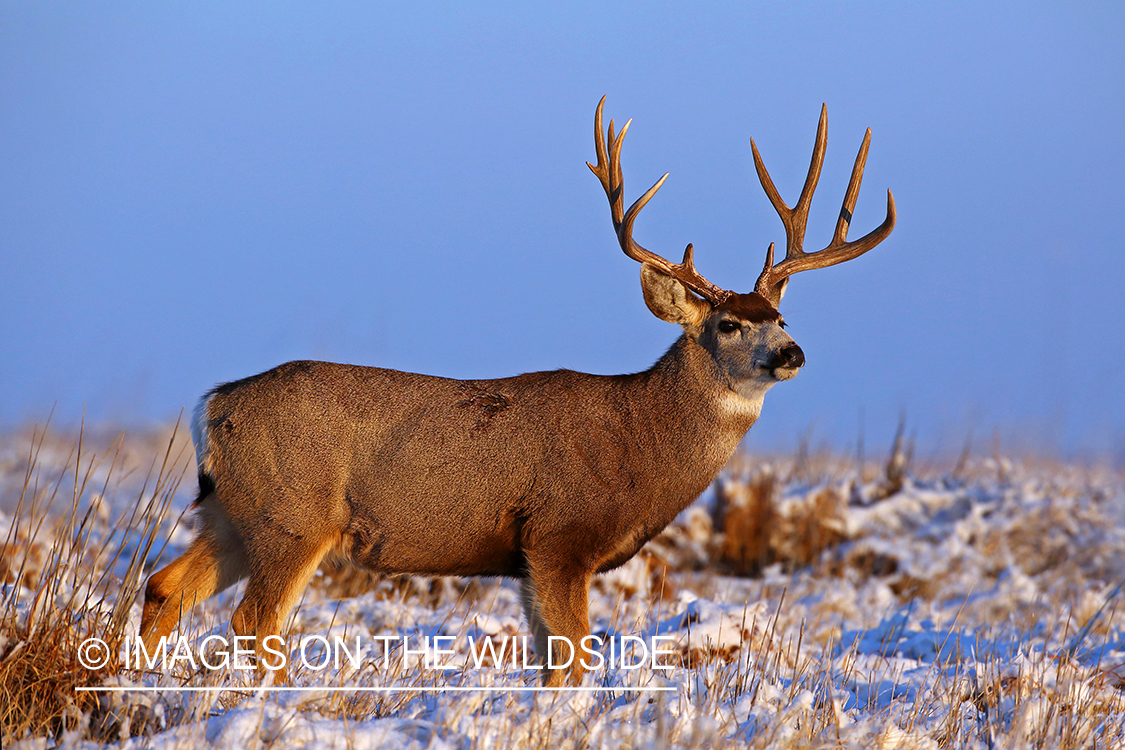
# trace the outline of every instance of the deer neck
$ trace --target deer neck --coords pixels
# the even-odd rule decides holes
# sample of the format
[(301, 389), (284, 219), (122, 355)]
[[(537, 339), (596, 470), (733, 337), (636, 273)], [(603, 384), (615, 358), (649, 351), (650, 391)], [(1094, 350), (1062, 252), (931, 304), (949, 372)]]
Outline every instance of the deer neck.
[[(645, 386), (660, 407), (649, 412), (656, 433), (675, 436), (667, 442), (667, 457), (671, 463), (690, 473), (696, 470), (707, 475), (703, 483), (709, 483), (734, 452), (739, 442), (757, 419), (761, 409), (765, 388), (754, 398), (746, 398), (738, 394), (717, 366), (710, 353), (688, 336), (683, 334), (650, 370), (645, 373)], [(677, 429), (670, 431), (666, 428), (669, 423), (676, 425)]]

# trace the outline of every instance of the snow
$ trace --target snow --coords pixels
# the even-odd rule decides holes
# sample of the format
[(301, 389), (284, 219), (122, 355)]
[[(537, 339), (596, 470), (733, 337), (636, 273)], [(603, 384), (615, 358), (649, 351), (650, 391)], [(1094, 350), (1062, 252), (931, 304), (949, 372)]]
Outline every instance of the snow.
[[(655, 636), (672, 669), (606, 667), (589, 673), (583, 686), (603, 692), (536, 692), (537, 671), (521, 668), (528, 631), (520, 616), (518, 586), (512, 581), (378, 581), (358, 596), (340, 598), (331, 575), (319, 575), (291, 619), (290, 656), (299, 660), (290, 676), (305, 692), (258, 689), (252, 675), (213, 674), (180, 666), (162, 673), (126, 673), (112, 684), (147, 689), (108, 697), (118, 713), (143, 704), (150, 712), (144, 735), (117, 740), (120, 748), (243, 747), (301, 748), (716, 747), (793, 747), (814, 744), (908, 748), (1022, 746), (1044, 737), (1048, 746), (1121, 745), (1125, 740), (1125, 633), (1117, 617), (1125, 574), (1125, 482), (1120, 472), (1100, 467), (1033, 465), (988, 459), (968, 465), (957, 474), (911, 475), (899, 491), (881, 498), (877, 479), (862, 481), (845, 469), (817, 478), (793, 478), (784, 461), (749, 469), (778, 476), (775, 503), (777, 528), (804, 528), (818, 522), (839, 537), (807, 563), (776, 553), (755, 576), (735, 576), (714, 561), (723, 530), (713, 529), (708, 494), (640, 555), (597, 581), (590, 592), (591, 631), (605, 642), (630, 636), (630, 664)], [(197, 605), (180, 633), (196, 654), (207, 637), (227, 637), (237, 592)], [(110, 576), (125, 576), (125, 565), (110, 554), (123, 538), (112, 526), (123, 511), (121, 486), (99, 514), (90, 538)], [(331, 643), (360, 641), (361, 666), (343, 661), (320, 670), (299, 664), (301, 638), (312, 665), (332, 655)], [(427, 668), (425, 658), (403, 658), (402, 639), (414, 650), (440, 636), (453, 652), (443, 661), (454, 669)], [(153, 550), (170, 537), (162, 562), (183, 549), (191, 535), (170, 525), (190, 498), (178, 496)], [(477, 667), (468, 644), (487, 637), (516, 647)], [(31, 588), (13, 589), (9, 581), (2, 595), (24, 619), (35, 602)], [(76, 729), (56, 741), (67, 747), (100, 746)], [(89, 593), (79, 585), (56, 590), (54, 607)], [(234, 687), (217, 692), (170, 692), (170, 686)], [(26, 739), (12, 747), (50, 747), (56, 740)], [(733, 471), (720, 481), (736, 486), (747, 478)], [(129, 633), (137, 632), (139, 603), (130, 612)], [(13, 528), (14, 515), (0, 515), (0, 532)]]

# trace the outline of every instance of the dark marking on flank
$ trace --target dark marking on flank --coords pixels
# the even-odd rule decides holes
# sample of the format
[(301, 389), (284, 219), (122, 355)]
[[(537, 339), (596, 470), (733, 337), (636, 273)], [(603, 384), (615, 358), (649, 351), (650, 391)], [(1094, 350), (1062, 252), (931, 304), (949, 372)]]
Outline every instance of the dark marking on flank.
[(715, 311), (726, 311), (750, 323), (779, 322), (781, 318), (780, 313), (760, 294), (754, 292), (746, 294), (733, 294), (717, 307)]
[(464, 408), (479, 406), (489, 418), (509, 407), (510, 403), (506, 397), (499, 393), (477, 393), (457, 403), (457, 405)]
[(490, 420), (510, 406), (510, 401), (503, 394), (496, 392), (483, 392), (474, 394), (456, 403), (460, 408), (479, 410), (480, 415), (474, 428), (479, 430), (487, 427)]

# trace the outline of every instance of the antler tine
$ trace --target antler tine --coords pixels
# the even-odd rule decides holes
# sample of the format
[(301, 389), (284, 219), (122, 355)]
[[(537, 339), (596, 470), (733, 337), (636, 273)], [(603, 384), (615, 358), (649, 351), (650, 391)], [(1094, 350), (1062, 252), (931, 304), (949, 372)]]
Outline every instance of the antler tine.
[(810, 171), (796, 207), (791, 210), (785, 206), (769, 178), (756, 148), (752, 146), (757, 170), (764, 189), (785, 224), (787, 236), (787, 255), (778, 265), (773, 265), (773, 244), (769, 249), (764, 270), (755, 285), (755, 291), (764, 296), (776, 307), (780, 301), (788, 277), (801, 271), (827, 267), (853, 259), (873, 248), (885, 239), (895, 227), (896, 215), (893, 194), (888, 190), (887, 215), (882, 224), (858, 240), (847, 242), (847, 235), (860, 188), (869, 148), (871, 131), (867, 129), (855, 162), (832, 239), (829, 245), (819, 252), (805, 253), (802, 247), (808, 208), (819, 177), (826, 145), (826, 106), (822, 106), (821, 118)]
[(621, 167), (621, 145), (631, 122), (627, 121), (615, 138), (613, 120), (610, 121), (608, 132), (608, 147), (605, 133), (602, 126), (602, 114), (606, 97), (603, 96), (597, 107), (595, 118), (595, 145), (598, 165), (587, 164), (603, 186), (610, 204), (612, 221), (621, 247), (627, 256), (639, 262), (648, 264), (680, 281), (694, 292), (713, 304), (719, 304), (732, 293), (716, 286), (700, 275), (694, 267), (692, 244), (687, 246), (681, 263), (675, 264), (639, 245), (632, 237), (633, 224), (640, 211), (656, 193), (668, 177), (667, 172), (631, 205), (627, 211), (623, 211), (623, 179)]
[(797, 202), (792, 209), (784, 202), (770, 177), (754, 141), (750, 139), (756, 171), (763, 188), (783, 223), (786, 233), (786, 259), (804, 255), (803, 244), (812, 197), (819, 181), (826, 149), (827, 127), (827, 106), (823, 104), (809, 170)]
[[(619, 187), (616, 197), (614, 188), (611, 182), (611, 173), (602, 121), (603, 106), (605, 101), (604, 95), (596, 109), (594, 131), (594, 136), (597, 159), (597, 166), (592, 165), (587, 161), (587, 165), (600, 181), (606, 193), (610, 203), (612, 220), (616, 231), (621, 219), (620, 204), (621, 206)], [(610, 139), (613, 140), (613, 126), (611, 120), (610, 131)]]
[(870, 143), (871, 131), (868, 127), (855, 162), (835, 229), (830, 247), (846, 242), (846, 238), (861, 185)]

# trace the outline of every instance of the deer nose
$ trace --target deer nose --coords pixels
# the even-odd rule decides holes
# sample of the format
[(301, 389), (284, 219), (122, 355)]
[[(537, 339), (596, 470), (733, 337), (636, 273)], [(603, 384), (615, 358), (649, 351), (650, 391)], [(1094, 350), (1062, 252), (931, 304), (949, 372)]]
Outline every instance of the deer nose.
[(781, 367), (786, 368), (797, 368), (805, 365), (805, 358), (802, 349), (794, 343), (785, 346), (779, 350), (771, 364), (773, 368)]

